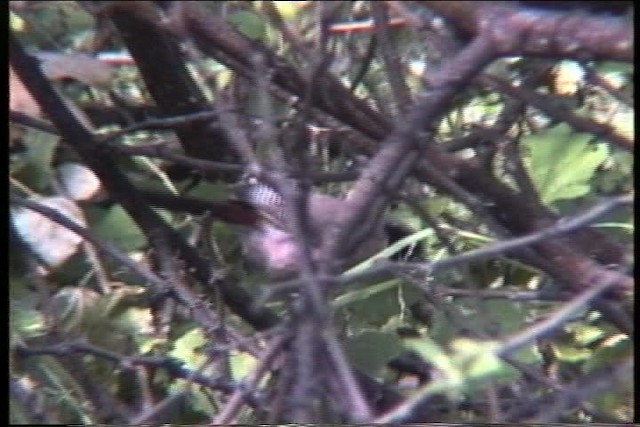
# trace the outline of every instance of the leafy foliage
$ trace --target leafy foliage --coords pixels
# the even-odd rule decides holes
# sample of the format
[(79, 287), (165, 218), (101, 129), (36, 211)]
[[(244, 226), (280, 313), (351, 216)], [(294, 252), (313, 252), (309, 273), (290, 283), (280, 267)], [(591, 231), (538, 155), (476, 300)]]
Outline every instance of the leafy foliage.
[(592, 142), (590, 135), (573, 133), (567, 125), (558, 125), (539, 134), (525, 137), (524, 141), (530, 152), (530, 169), (531, 177), (537, 188), (543, 203), (550, 205), (557, 200), (576, 199), (590, 192), (590, 183), (597, 169), (608, 157), (608, 144)]
[[(522, 47), (514, 53), (492, 44), (491, 61), (461, 81), (466, 69), (455, 66), (477, 36), (468, 20), (446, 14), (477, 7), (471, 2), (446, 6), (392, 2), (192, 2), (181, 11), (173, 2), (113, 2), (100, 6), (71, 2), (12, 2), (9, 25), (24, 46), (38, 53), (44, 72), (66, 104), (71, 125), (90, 130), (96, 157), (120, 171), (139, 204), (148, 204), (150, 192), (176, 196), (151, 212), (178, 233), (170, 236), (149, 228), (104, 175), (89, 177), (104, 188), (79, 198), (64, 189), (84, 179), (60, 176), (69, 165), (90, 165), (51, 113), (35, 101), (34, 87), (11, 67), (10, 173), (12, 212), (9, 259), (11, 423), (149, 424), (154, 423), (401, 422), (631, 422), (634, 403), (630, 371), (634, 342), (623, 321), (633, 314), (630, 287), (612, 286), (576, 308), (571, 306), (606, 277), (625, 282), (632, 268), (632, 209), (616, 209), (564, 232), (556, 229), (590, 208), (633, 192), (633, 69), (611, 48), (610, 57), (598, 57), (596, 36), (577, 61), (566, 48), (548, 54)], [(356, 188), (348, 179), (378, 190), (369, 207), (372, 212), (383, 198), (388, 219), (407, 232), (375, 255), (337, 276), (314, 276), (310, 283), (332, 283), (318, 301), (305, 284), (276, 284), (248, 265), (238, 242), (245, 230), (210, 217), (186, 202), (221, 202), (235, 192), (233, 184), (247, 171), (270, 178), (292, 178), (329, 194), (344, 195)], [(25, 206), (24, 200), (46, 202), (54, 199), (72, 208), (61, 210), (105, 246), (91, 245)], [(198, 264), (178, 249), (181, 238), (215, 271), (206, 281), (197, 274)], [(549, 233), (533, 243), (484, 255), (480, 252), (544, 230)], [(74, 235), (73, 247), (64, 249), (42, 231), (45, 227)], [(409, 141), (415, 145), (389, 168), (379, 160)], [(280, 323), (265, 325), (245, 313), (267, 309)], [(510, 5), (488, 2), (482, 8), (505, 7), (497, 16), (507, 19), (509, 8), (526, 8), (526, 1)], [(449, 89), (452, 94), (433, 112), (428, 101)], [(372, 412), (367, 419), (355, 419), (360, 396)], [(247, 292), (235, 300), (224, 293), (222, 282)], [(595, 26), (601, 17), (582, 11), (575, 17)], [(387, 14), (390, 20), (384, 31), (372, 23)], [(553, 11), (546, 18), (573, 16), (571, 12)], [(216, 110), (216, 119), (189, 116)], [(16, 212), (29, 212), (31, 222), (22, 221)], [(90, 55), (129, 51), (130, 56)], [(158, 91), (176, 96), (165, 104)], [(128, 19), (147, 26), (128, 26)]]

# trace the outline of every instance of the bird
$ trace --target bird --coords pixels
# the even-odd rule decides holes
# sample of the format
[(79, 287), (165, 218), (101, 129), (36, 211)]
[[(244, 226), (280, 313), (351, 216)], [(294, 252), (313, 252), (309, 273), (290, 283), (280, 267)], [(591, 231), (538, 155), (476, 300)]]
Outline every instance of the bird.
[[(293, 219), (289, 217), (282, 195), (266, 184), (258, 182), (251, 182), (239, 186), (237, 193), (240, 200), (254, 208), (260, 219), (245, 231), (241, 240), (244, 252), (250, 263), (262, 269), (272, 280), (284, 280), (293, 278), (299, 273), (304, 261), (302, 249), (290, 227)], [(337, 225), (337, 219), (341, 217), (341, 212), (352, 208), (348, 198), (342, 199), (313, 191), (309, 193), (306, 206), (307, 210), (309, 229), (308, 237), (312, 261), (318, 261), (319, 248), (323, 245), (329, 228)], [(387, 244), (387, 236), (381, 220), (369, 234), (351, 253), (344, 261), (343, 266), (350, 267), (368, 258), (383, 249)]]
[[(291, 228), (292, 219), (287, 212), (293, 211), (285, 206), (286, 201), (277, 190), (265, 183), (251, 179), (235, 185), (235, 198), (226, 201), (210, 202), (187, 197), (177, 197), (162, 193), (144, 192), (144, 198), (152, 205), (197, 214), (208, 212), (213, 218), (234, 225), (237, 229), (243, 253), (252, 269), (266, 274), (269, 279), (276, 281), (293, 279), (300, 273), (304, 260), (301, 246)], [(307, 218), (309, 226), (308, 241), (312, 262), (318, 261), (319, 250), (325, 241), (326, 231), (336, 224), (337, 218), (341, 217), (340, 213), (352, 208), (349, 198), (337, 198), (314, 190), (309, 193), (307, 203)], [(342, 262), (342, 266), (346, 268), (353, 266), (367, 259), (387, 246), (389, 240), (388, 235), (397, 232), (397, 227), (381, 220), (372, 227), (369, 234), (350, 253)]]

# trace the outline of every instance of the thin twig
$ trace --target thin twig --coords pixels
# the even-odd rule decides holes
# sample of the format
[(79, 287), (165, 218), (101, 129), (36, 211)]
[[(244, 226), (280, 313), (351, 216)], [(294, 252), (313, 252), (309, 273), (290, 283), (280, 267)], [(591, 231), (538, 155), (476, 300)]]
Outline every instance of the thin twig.
[(224, 425), (233, 422), (237, 413), (244, 402), (252, 402), (248, 399), (251, 395), (251, 390), (255, 389), (260, 381), (271, 367), (288, 339), (284, 334), (273, 339), (269, 346), (262, 355), (258, 364), (243, 383), (242, 387), (236, 389), (220, 412), (216, 416), (211, 423), (217, 425)]
[(536, 108), (552, 118), (565, 122), (577, 131), (589, 133), (606, 141), (617, 147), (628, 151), (632, 151), (635, 143), (630, 139), (619, 133), (613, 126), (606, 124), (602, 124), (588, 118), (582, 117), (555, 102), (547, 95), (543, 95), (526, 89), (520, 86), (516, 86), (496, 77), (488, 75), (483, 75), (480, 80), (491, 88), (505, 94), (519, 99)]
[(621, 206), (627, 206), (633, 203), (633, 195), (625, 195), (608, 199), (581, 214), (569, 219), (563, 219), (553, 226), (525, 236), (504, 240), (489, 246), (430, 263), (386, 263), (363, 272), (344, 276), (337, 280), (343, 284), (374, 278), (381, 278), (402, 272), (422, 271), (430, 274), (439, 271), (470, 262), (474, 262), (501, 255), (507, 252), (534, 244), (541, 241), (577, 230), (593, 222), (602, 216)]
[(607, 290), (614, 286), (620, 284), (615, 278), (611, 280), (605, 280), (596, 284), (583, 292), (567, 303), (560, 309), (546, 319), (520, 332), (502, 344), (495, 354), (501, 357), (511, 354), (519, 349), (555, 332), (561, 327), (587, 307), (598, 297)]

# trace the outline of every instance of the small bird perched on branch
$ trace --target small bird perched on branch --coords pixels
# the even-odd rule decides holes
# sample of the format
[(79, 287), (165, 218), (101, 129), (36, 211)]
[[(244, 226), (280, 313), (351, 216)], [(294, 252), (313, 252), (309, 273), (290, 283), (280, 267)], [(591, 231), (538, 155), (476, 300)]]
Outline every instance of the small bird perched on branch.
[[(276, 190), (264, 183), (252, 181), (239, 184), (236, 191), (237, 199), (224, 202), (207, 202), (186, 197), (178, 197), (160, 193), (144, 192), (145, 199), (151, 204), (155, 206), (197, 214), (209, 213), (213, 218), (238, 226), (241, 234), (240, 239), (244, 253), (250, 264), (264, 272), (272, 280), (287, 280), (296, 276), (302, 265), (303, 255), (291, 228), (292, 218), (289, 218), (283, 197)], [(312, 261), (317, 261), (319, 249), (323, 244), (326, 230), (335, 225), (341, 214), (352, 207), (349, 198), (341, 199), (315, 192), (310, 192), (307, 202), (309, 229), (309, 241)], [(401, 227), (379, 221), (344, 261), (342, 265), (348, 267), (364, 260), (386, 247), (388, 235), (405, 234)]]
[[(282, 196), (274, 189), (263, 183), (251, 183), (240, 186), (238, 193), (239, 199), (253, 207), (260, 217), (252, 226), (248, 227), (242, 239), (243, 249), (250, 262), (264, 269), (270, 278), (281, 280), (292, 278), (299, 272), (303, 258), (301, 249), (290, 229), (292, 218), (288, 218)], [(312, 260), (317, 260), (318, 250), (323, 244), (326, 230), (336, 224), (342, 210), (351, 209), (351, 205), (348, 199), (341, 199), (311, 191), (308, 197), (307, 203), (311, 252)], [(351, 266), (371, 256), (382, 249), (387, 245), (387, 236), (382, 222), (373, 227), (368, 237), (359, 244), (345, 261), (344, 265)]]

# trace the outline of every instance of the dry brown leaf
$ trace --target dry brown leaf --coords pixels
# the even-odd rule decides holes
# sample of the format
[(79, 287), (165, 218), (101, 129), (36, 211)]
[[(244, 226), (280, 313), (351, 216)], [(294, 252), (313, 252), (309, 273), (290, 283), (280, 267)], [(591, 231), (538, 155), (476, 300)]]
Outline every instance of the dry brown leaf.
[(34, 55), (41, 61), (42, 70), (50, 80), (60, 80), (66, 78), (70, 78), (91, 86), (103, 87), (109, 85), (113, 76), (113, 70), (111, 66), (99, 60), (83, 54), (69, 54), (50, 52), (40, 52)]
[[(77, 251), (83, 238), (66, 228), (38, 213), (29, 209), (20, 207), (11, 209), (11, 217), (17, 232), (28, 245), (51, 267), (56, 267), (63, 263)], [(48, 207), (54, 209), (82, 227), (86, 225), (83, 213), (73, 201), (65, 197), (55, 196), (53, 197), (35, 198), (35, 200)]]
[(41, 111), (39, 106), (24, 85), (10, 65), (9, 70), (9, 91), (10, 99), (9, 106), (11, 111), (16, 111), (30, 116), (37, 117), (41, 117)]

